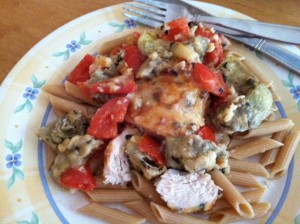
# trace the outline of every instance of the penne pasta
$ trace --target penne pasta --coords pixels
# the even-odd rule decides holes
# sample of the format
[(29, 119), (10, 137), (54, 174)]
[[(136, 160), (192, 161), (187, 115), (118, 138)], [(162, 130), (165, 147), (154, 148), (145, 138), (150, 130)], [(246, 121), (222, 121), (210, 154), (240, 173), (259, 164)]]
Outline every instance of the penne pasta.
[(65, 84), (65, 88), (67, 93), (73, 97), (74, 97), (84, 102), (94, 106), (99, 107), (101, 106), (101, 104), (96, 102), (89, 98), (83, 95), (79, 88), (74, 84), (70, 82), (66, 81)]
[[(241, 192), (242, 195), (249, 203), (260, 202), (266, 190), (263, 186), (262, 188), (255, 189), (243, 192)], [(223, 198), (217, 200), (216, 205), (213, 207), (214, 208), (206, 213), (212, 213), (218, 211), (232, 208), (232, 207), (227, 200), (223, 197)]]
[(227, 176), (227, 177), (230, 181), (232, 184), (245, 187), (252, 188), (258, 188), (262, 187), (259, 182), (258, 182), (254, 176), (249, 173), (240, 172), (236, 171), (231, 171)]
[(72, 101), (76, 103), (82, 103), (82, 101), (68, 94), (66, 90), (64, 85), (62, 84), (49, 84), (49, 83), (43, 87), (43, 90), (49, 94), (57, 96), (57, 97)]
[(91, 191), (86, 191), (85, 193), (90, 197), (92, 201), (97, 202), (111, 202), (113, 203), (118, 202), (122, 203), (131, 201), (142, 200), (142, 198), (135, 190), (131, 189), (95, 189)]
[[(240, 216), (234, 209), (229, 209), (227, 210), (219, 211), (211, 215), (210, 220), (211, 220), (218, 223), (230, 223), (237, 222), (241, 221), (246, 220), (245, 218)], [(254, 218), (262, 217), (264, 215), (268, 212), (271, 206), (271, 204), (270, 203), (262, 202), (260, 203), (255, 203), (251, 204), (254, 212)]]
[(280, 177), (284, 174), (285, 174), (288, 168), (294, 154), (294, 153), (298, 146), (300, 138), (300, 131), (298, 130), (293, 132), (285, 138), (284, 143), (284, 145), (280, 150), (277, 157), (273, 167), (271, 171), (271, 178), (275, 179)]
[(144, 197), (149, 199), (157, 204), (164, 205), (166, 204), (161, 198), (159, 194), (157, 192), (153, 184), (136, 171), (132, 171), (131, 173), (132, 183), (133, 186), (136, 191)]
[(230, 151), (230, 156), (236, 159), (240, 159), (241, 160), (264, 152), (273, 148), (278, 147), (283, 145), (282, 143), (275, 140), (263, 137), (248, 143), (236, 147)]
[(217, 185), (223, 189), (223, 194), (226, 199), (232, 206), (237, 212), (237, 213), (243, 217), (250, 218), (254, 217), (254, 213), (252, 208), (250, 204), (241, 194), (229, 180), (222, 172), (216, 169), (213, 169), (215, 170), (209, 172), (216, 185)]
[(284, 118), (283, 118), (272, 121), (267, 121), (263, 122), (260, 126), (254, 129), (252, 129), (244, 133), (240, 133), (234, 136), (237, 138), (244, 138), (242, 139), (256, 137), (258, 136), (270, 134), (284, 130), (288, 128), (293, 124), (292, 120)]
[(235, 171), (243, 172), (252, 174), (258, 176), (266, 177), (267, 178), (270, 176), (268, 172), (265, 168), (265, 167), (260, 164), (261, 163), (247, 161), (243, 160), (238, 160), (230, 158), (229, 159), (230, 170)]
[(158, 221), (158, 220), (155, 215), (154, 215), (149, 203), (150, 202), (142, 201), (131, 201), (133, 202), (128, 202), (123, 204), (139, 214), (143, 217), (144, 217), (152, 224), (162, 224), (162, 222)]
[(52, 106), (57, 109), (63, 112), (65, 112), (67, 113), (73, 110), (76, 110), (81, 111), (81, 112), (85, 117), (89, 117), (96, 112), (96, 108), (89, 106), (88, 106), (81, 104), (76, 103), (50, 94), (48, 94), (49, 100)]
[(185, 214), (177, 213), (163, 206), (156, 204), (153, 202), (152, 201), (150, 205), (154, 214), (159, 221), (163, 223), (170, 224), (212, 224), (213, 222), (203, 219), (190, 215)]
[[(250, 142), (252, 142), (260, 138), (261, 137), (257, 137), (255, 138), (242, 139), (238, 138), (232, 138), (232, 139), (227, 147), (227, 150), (231, 150), (238, 146), (240, 146), (246, 144)], [(269, 137), (268, 135), (267, 137)], [(270, 137), (271, 139), (271, 136)]]
[[(261, 164), (264, 166), (268, 166), (274, 163), (276, 159), (278, 152), (280, 148), (278, 147), (275, 148), (267, 151), (266, 151), (263, 156), (261, 160)], [(279, 132), (274, 133), (272, 137), (272, 139), (276, 140), (277, 141), (283, 142), (283, 141), (290, 131), (294, 124), (290, 124), (292, 125), (286, 129)]]
[(96, 217), (97, 218), (102, 219), (109, 223), (120, 224), (136, 224), (143, 223), (147, 220), (145, 218), (140, 216), (126, 213), (121, 211), (117, 209), (112, 208), (96, 203), (92, 203), (78, 210), (78, 211), (87, 215)]
[(47, 170), (51, 170), (50, 169), (54, 162), (57, 154), (49, 145), (45, 144), (46, 152), (46, 159), (47, 157), (46, 164)]

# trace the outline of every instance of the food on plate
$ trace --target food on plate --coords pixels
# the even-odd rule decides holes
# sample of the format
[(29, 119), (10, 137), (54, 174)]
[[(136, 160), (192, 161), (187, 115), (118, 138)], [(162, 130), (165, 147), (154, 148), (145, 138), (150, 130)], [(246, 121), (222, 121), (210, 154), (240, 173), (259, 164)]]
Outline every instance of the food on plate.
[[(53, 91), (50, 84), (46, 87), (55, 111), (61, 116), (38, 131), (38, 136), (57, 153), (50, 170), (56, 182), (66, 189), (86, 191), (92, 201), (109, 202), (124, 202), (140, 215), (132, 218), (138, 223), (145, 221), (140, 216), (158, 219), (157, 223), (171, 222), (176, 219), (205, 223), (210, 222), (201, 218), (183, 213), (203, 212), (212, 213), (211, 220), (239, 220), (263, 216), (269, 209), (271, 204), (259, 202), (264, 192), (252, 193), (240, 192), (236, 185), (248, 188), (260, 188), (261, 184), (256, 180), (255, 175), (274, 178), (284, 174), (299, 141), (299, 132), (289, 132), (293, 124), (289, 119), (268, 120), (274, 112), (273, 89), (265, 85), (254, 72), (245, 65), (244, 58), (229, 49), (230, 41), (210, 28), (194, 22), (188, 23), (185, 18), (179, 18), (155, 30), (149, 30), (142, 33), (135, 32), (123, 40), (121, 45), (95, 56), (87, 54), (75, 67), (67, 77), (64, 88), (56, 84), (51, 85), (60, 91)], [(84, 212), (108, 220), (113, 220), (122, 213), (109, 208), (110, 216), (98, 211), (104, 206), (93, 203), (80, 210)], [(247, 161), (247, 158), (265, 152), (265, 164), (274, 166), (271, 173), (258, 161)], [(137, 206), (139, 205), (154, 214), (148, 216)], [(273, 161), (266, 154), (272, 150)], [(135, 197), (123, 197), (128, 192)], [(219, 210), (223, 204), (227, 206), (225, 210)], [(285, 138), (290, 139), (293, 143), (286, 143)], [(139, 203), (140, 195), (145, 199)], [(64, 99), (56, 103), (59, 97)], [(75, 98), (77, 104), (71, 104)], [(258, 195), (254, 201), (252, 195)], [(71, 105), (67, 112), (66, 105)]]

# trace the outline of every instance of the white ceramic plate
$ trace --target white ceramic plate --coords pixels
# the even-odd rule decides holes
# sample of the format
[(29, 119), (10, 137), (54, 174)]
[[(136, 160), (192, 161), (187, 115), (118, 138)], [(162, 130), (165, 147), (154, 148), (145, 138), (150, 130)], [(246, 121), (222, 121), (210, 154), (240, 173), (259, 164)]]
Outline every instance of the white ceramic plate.
[[(80, 193), (71, 194), (55, 184), (45, 168), (44, 159), (43, 144), (38, 141), (35, 132), (52, 118), (52, 111), (45, 94), (40, 90), (46, 83), (56, 82), (62, 82), (68, 73), (81, 59), (86, 53), (95, 54), (103, 43), (135, 31), (140, 31), (144, 29), (121, 15), (121, 4), (112, 7), (98, 10), (81, 17), (65, 25), (52, 33), (41, 41), (20, 60), (3, 82), (0, 91), (0, 100), (1, 104), (0, 117), (1, 128), (0, 133), (1, 148), (0, 153), (0, 223), (99, 223), (99, 220), (79, 214), (75, 211), (88, 203), (85, 197)], [(261, 180), (262, 184), (268, 186), (268, 192), (264, 200), (273, 202), (270, 214), (262, 219), (253, 221), (250, 223), (271, 223), (275, 220), (279, 223), (300, 223), (298, 216), (300, 200), (300, 174), (299, 153), (297, 153), (286, 176), (276, 181), (272, 182)], [(237, 45), (236, 49), (246, 56), (259, 72), (264, 73), (269, 81), (273, 81), (278, 93), (283, 100), (278, 105), (281, 112), (285, 114), (295, 122), (298, 129), (300, 125), (300, 84), (299, 79), (296, 75), (258, 53), (251, 50), (243, 45)], [(246, 16), (225, 8), (205, 3), (195, 2), (194, 4), (217, 16), (247, 18)], [(300, 54), (298, 48), (284, 46), (295, 53)]]

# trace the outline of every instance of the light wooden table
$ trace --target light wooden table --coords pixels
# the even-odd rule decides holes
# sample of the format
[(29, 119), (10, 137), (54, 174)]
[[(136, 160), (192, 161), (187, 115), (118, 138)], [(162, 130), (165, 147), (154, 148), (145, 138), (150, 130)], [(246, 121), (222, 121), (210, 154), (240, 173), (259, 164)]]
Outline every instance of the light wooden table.
[[(9, 72), (25, 53), (43, 38), (62, 25), (80, 16), (92, 11), (115, 4), (122, 3), (122, 0), (0, 0), (1, 5), (0, 10), (0, 84)], [(289, 25), (300, 26), (300, 20), (299, 16), (300, 4), (299, 0), (234, 0), (202, 0), (205, 2), (216, 4), (241, 12), (261, 21), (279, 23)]]

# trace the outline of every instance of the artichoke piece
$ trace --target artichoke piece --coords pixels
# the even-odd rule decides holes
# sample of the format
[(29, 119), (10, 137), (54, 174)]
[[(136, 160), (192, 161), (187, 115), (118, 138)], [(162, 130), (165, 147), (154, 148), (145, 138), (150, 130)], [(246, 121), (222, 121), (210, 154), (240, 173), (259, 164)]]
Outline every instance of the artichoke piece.
[(160, 175), (165, 172), (166, 168), (165, 166), (159, 166), (151, 157), (144, 153), (139, 150), (138, 145), (141, 138), (141, 136), (132, 136), (129, 140), (126, 146), (125, 152), (129, 159), (133, 168), (137, 170), (137, 171), (141, 171), (146, 178), (150, 180)]
[(169, 50), (170, 46), (170, 42), (161, 39), (157, 39), (157, 35), (155, 32), (147, 31), (146, 31), (139, 37), (138, 42), (138, 47), (142, 53), (142, 54), (147, 55), (148, 55), (154, 52), (161, 53), (162, 53)]
[(226, 59), (223, 62), (220, 66), (227, 84), (233, 87), (238, 96), (227, 103), (227, 104), (220, 106), (214, 116), (213, 123), (214, 121), (215, 126), (231, 134), (235, 132), (241, 132), (258, 127), (265, 118), (270, 114), (273, 102), (272, 94), (269, 89), (260, 82), (242, 63), (237, 57), (231, 56)]
[(58, 149), (58, 145), (62, 143), (65, 139), (70, 138), (71, 138), (76, 135), (84, 135), (87, 129), (88, 123), (85, 117), (82, 115), (80, 111), (70, 111), (65, 117), (59, 118), (54, 121), (46, 126), (39, 129), (37, 134), (39, 138), (45, 142), (47, 144), (53, 149), (57, 151)]
[(183, 169), (189, 172), (196, 172), (204, 169), (205, 171), (211, 170), (214, 168), (222, 169), (228, 167), (228, 152), (226, 151), (226, 147), (217, 145), (213, 142), (206, 140), (202, 139), (199, 135), (189, 135), (181, 137), (166, 137), (166, 157), (167, 167), (178, 169)]

